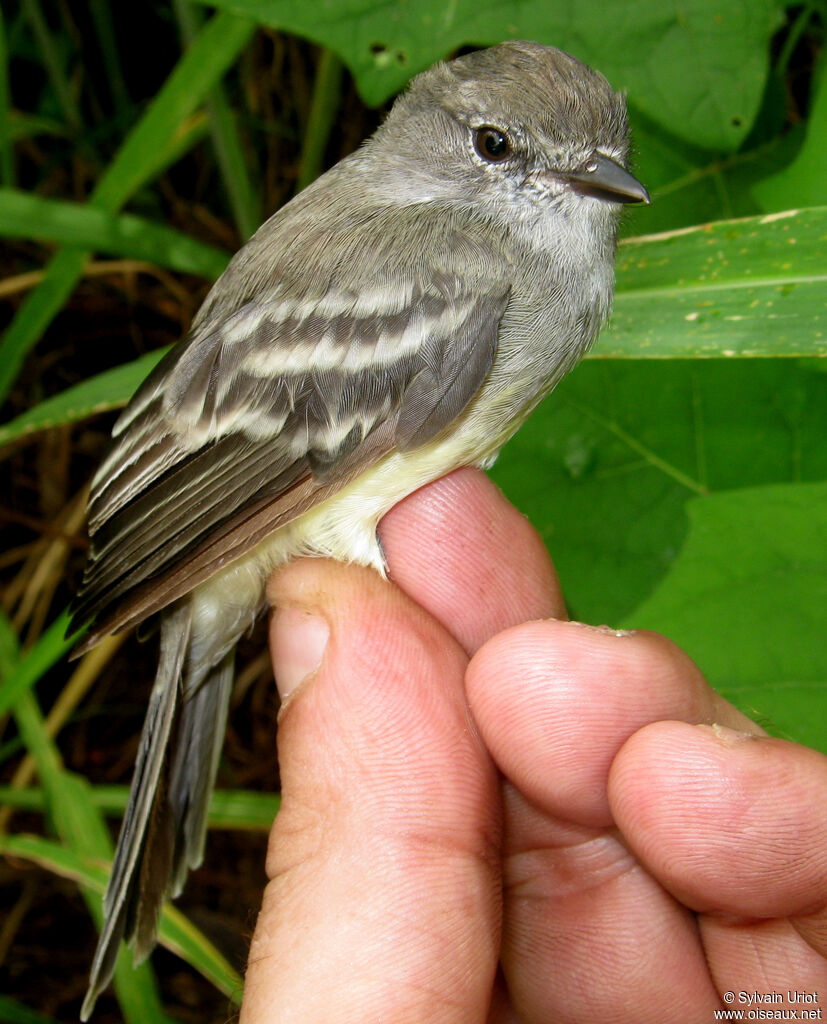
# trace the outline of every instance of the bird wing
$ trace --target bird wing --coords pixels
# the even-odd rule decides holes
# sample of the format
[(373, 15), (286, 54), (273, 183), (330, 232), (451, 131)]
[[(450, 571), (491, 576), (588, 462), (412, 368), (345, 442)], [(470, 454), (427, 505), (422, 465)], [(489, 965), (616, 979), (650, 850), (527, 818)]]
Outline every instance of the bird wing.
[(90, 504), (91, 554), (75, 607), (76, 620), (95, 619), (97, 627), (83, 649), (110, 632), (137, 623), (184, 593), (277, 528), (336, 491), (388, 451), (422, 446), (453, 421), (481, 386), (494, 358), (500, 321), (509, 297), (504, 284), (471, 293), (457, 275), (434, 270), (429, 276), (403, 277), (381, 304), (382, 289), (374, 289), (370, 310), (360, 314), (359, 295), (334, 288), (312, 301), (271, 294), (266, 301), (250, 299), (229, 314), (196, 321), (197, 330), (163, 360), (133, 398), (114, 428), (114, 445), (94, 480)]

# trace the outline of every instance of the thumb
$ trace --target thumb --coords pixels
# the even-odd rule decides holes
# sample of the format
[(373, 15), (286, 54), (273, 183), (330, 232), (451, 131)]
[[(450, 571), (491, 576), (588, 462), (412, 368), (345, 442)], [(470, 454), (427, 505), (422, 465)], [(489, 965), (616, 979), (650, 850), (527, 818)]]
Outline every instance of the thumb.
[(466, 655), (442, 627), (396, 588), (370, 570), (314, 559), (289, 564), (270, 585), (269, 596), (277, 608), (270, 629), (275, 672), (289, 692), (278, 726), (283, 805), (272, 830), (267, 866), (269, 880), (252, 944), (241, 1021), (246, 1024), (258, 1021), (360, 1022), (381, 1016), (393, 1020), (483, 1021), (496, 965), (499, 924), (498, 805), (496, 776), (467, 712), (463, 688)]

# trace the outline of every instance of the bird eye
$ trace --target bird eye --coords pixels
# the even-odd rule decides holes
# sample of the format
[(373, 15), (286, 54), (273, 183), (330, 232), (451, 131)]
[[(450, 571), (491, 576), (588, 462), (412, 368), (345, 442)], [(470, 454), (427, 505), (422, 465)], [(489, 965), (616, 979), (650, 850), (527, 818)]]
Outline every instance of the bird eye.
[(500, 130), (491, 126), (483, 126), (475, 131), (475, 147), (479, 155), (484, 159), (490, 162), (499, 162), (506, 158), (511, 152), (512, 147), (508, 136)]

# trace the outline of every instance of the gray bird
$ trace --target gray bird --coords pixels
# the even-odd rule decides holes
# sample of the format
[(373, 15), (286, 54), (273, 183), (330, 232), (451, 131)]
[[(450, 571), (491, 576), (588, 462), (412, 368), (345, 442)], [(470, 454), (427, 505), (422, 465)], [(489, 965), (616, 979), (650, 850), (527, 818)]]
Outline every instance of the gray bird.
[(510, 42), (436, 66), (415, 78), (373, 137), (270, 218), (238, 253), (211, 290), (186, 337), (153, 371), (115, 424), (111, 449), (94, 479), (89, 510), (91, 554), (74, 610), (76, 622), (94, 622), (84, 650), (108, 634), (159, 616), (160, 654), (127, 808), (104, 902), (105, 919), (81, 1016), (86, 1020), (111, 976), (120, 938), (133, 942), (136, 962), (154, 946), (161, 902), (180, 893), (188, 871), (202, 861), (207, 810), (224, 734), (236, 643), (264, 607), (267, 575), (294, 555), (317, 554), (386, 570), (376, 531), (379, 519), (406, 494), (462, 465), (490, 466), (506, 440), (588, 348), (610, 311), (619, 204), (649, 201), (645, 188), (627, 171), (628, 127), (625, 103), (601, 75), (559, 50), (528, 42)]

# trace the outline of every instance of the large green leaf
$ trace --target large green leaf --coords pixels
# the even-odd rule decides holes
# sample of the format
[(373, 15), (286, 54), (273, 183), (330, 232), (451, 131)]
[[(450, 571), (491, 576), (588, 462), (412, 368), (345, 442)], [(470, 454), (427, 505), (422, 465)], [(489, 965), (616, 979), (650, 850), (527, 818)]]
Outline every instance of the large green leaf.
[[(824, 731), (823, 696), (808, 710), (807, 699), (827, 678), (823, 593), (818, 592), (827, 549), (827, 518), (821, 494), (827, 475), (827, 378), (803, 361), (764, 360), (583, 363), (552, 394), (505, 449), (494, 471), (495, 479), (540, 530), (554, 558), (572, 615), (586, 621), (648, 625), (680, 642), (727, 695), (799, 739), (813, 744)], [(780, 537), (772, 544), (786, 552), (776, 585), (784, 610), (778, 623), (766, 626), (767, 602), (745, 603), (741, 591), (751, 572), (758, 579), (770, 579), (762, 543), (775, 531)], [(684, 621), (656, 599), (659, 595), (698, 604), (681, 564), (690, 557), (697, 591), (704, 589), (703, 574), (714, 591), (714, 614)], [(716, 552), (697, 547), (692, 535), (701, 514), (711, 536), (719, 510), (723, 531)], [(720, 569), (731, 545), (733, 566), (728, 593)], [(722, 642), (717, 621), (736, 624)], [(739, 515), (743, 518), (744, 539), (732, 541)], [(751, 519), (751, 504), (760, 501), (760, 527)], [(766, 632), (766, 646), (755, 639)]]
[(658, 123), (671, 127), (696, 144), (731, 151), (745, 138), (759, 108), (768, 69), (768, 43), (781, 14), (773, 0), (745, 0), (722, 7), (718, 0), (685, 0), (679, 7), (653, 3), (629, 5), (627, 0), (608, 0), (601, 4), (573, 4), (566, 0), (456, 0), (448, 5), (442, 0), (384, 0), (318, 0), (312, 6), (298, 0), (218, 0), (218, 5), (271, 26), (304, 36), (332, 49), (348, 65), (366, 102), (378, 104), (395, 94), (410, 77), (465, 44), (488, 45), (507, 39), (531, 39), (565, 49), (603, 71), (616, 87), (628, 90), (630, 100)]
[(664, 583), (629, 617), (628, 624), (664, 632), (693, 656), (715, 687), (771, 730), (827, 751), (827, 667), (823, 643), (827, 633), (827, 483), (739, 490), (693, 499), (686, 505), (690, 528), (683, 548)]
[(723, 157), (720, 153), (689, 145), (632, 108), (630, 112), (632, 128), (633, 164), (636, 175), (645, 183), (652, 197), (652, 206), (628, 208), (622, 224), (623, 233), (628, 236), (647, 234), (808, 205), (793, 198), (787, 203), (765, 208), (756, 201), (754, 190), (757, 184), (793, 159), (801, 145), (803, 134), (799, 127)]
[(827, 59), (823, 59), (820, 77), (807, 124), (806, 139), (795, 159), (782, 170), (754, 186), (753, 191), (763, 208), (771, 210), (782, 209), (786, 206), (796, 206), (822, 204), (827, 202), (827, 147), (824, 142), (827, 137)]
[(617, 293), (612, 320), (594, 353), (603, 357), (621, 356), (642, 358), (777, 355), (781, 356), (827, 355), (827, 207), (818, 207), (702, 225), (654, 236), (627, 239), (619, 248), (617, 268)]
[[(794, 360), (764, 360), (639, 362), (589, 361), (577, 368), (543, 403), (504, 450), (493, 471), (494, 478), (543, 534), (557, 566), (572, 614), (585, 620), (615, 624), (625, 618), (663, 581), (684, 542), (688, 526), (686, 502), (697, 496), (750, 487), (827, 479), (827, 375), (812, 372)], [(807, 639), (797, 633), (791, 643)]]

